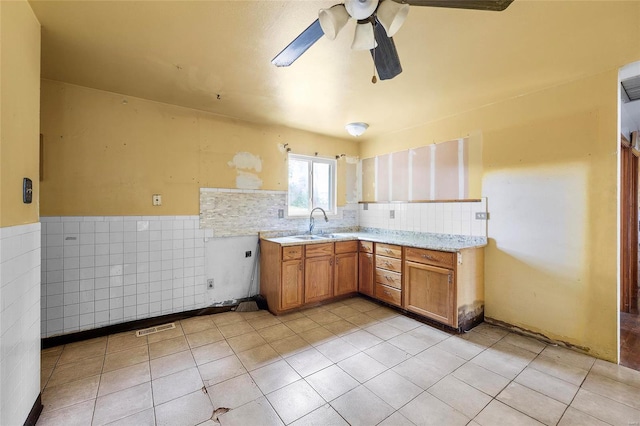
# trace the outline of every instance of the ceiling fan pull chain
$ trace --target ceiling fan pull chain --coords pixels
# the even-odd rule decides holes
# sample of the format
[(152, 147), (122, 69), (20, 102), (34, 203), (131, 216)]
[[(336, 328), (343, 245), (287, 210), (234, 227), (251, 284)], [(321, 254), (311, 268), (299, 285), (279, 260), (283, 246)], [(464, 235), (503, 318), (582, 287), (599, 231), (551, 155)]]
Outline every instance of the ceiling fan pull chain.
[[(373, 55), (373, 75), (371, 80), (372, 84), (376, 84), (377, 83), (376, 70), (375, 62), (376, 50), (374, 46), (372, 57)], [(374, 26), (374, 34), (375, 32), (375, 23), (371, 24)]]

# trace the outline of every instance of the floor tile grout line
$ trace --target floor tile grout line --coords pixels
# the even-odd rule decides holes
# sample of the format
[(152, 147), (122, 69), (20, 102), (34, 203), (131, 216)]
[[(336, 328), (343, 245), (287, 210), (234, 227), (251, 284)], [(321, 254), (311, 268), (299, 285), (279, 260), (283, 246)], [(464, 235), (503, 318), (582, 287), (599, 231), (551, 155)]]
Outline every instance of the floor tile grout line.
[[(509, 342), (503, 342), (517, 348), (523, 350), (531, 352), (535, 355), (531, 360), (529, 360), (523, 368), (519, 370), (519, 372), (513, 379), (509, 379), (508, 383), (505, 387), (515, 382), (518, 383), (516, 380), (522, 373), (525, 369), (529, 368), (532, 362), (542, 356), (549, 356), (544, 354), (544, 350), (547, 346), (539, 352), (532, 351), (524, 347), (517, 345), (515, 345)], [(337, 339), (342, 339), (346, 336), (359, 331), (367, 331), (366, 328), (372, 325), (368, 323), (360, 325), (356, 323), (351, 323), (354, 328), (350, 330), (346, 333), (340, 335), (336, 335), (328, 340), (327, 342)], [(490, 345), (485, 347), (479, 352), (469, 359), (464, 358), (464, 362), (459, 368), (463, 365), (472, 362), (472, 360), (486, 351), (498, 343), (504, 340), (506, 336), (510, 336), (510, 333), (507, 333), (494, 342)], [(378, 345), (387, 342), (391, 339), (380, 338), (381, 341), (374, 345), (370, 347), (362, 349), (358, 348), (358, 352), (350, 356), (353, 356), (362, 353), (366, 353), (366, 349), (367, 350)], [(448, 339), (455, 337), (454, 335), (450, 335), (450, 336), (438, 342), (432, 344), (416, 354), (411, 356), (412, 357), (418, 356), (419, 354), (424, 352), (436, 346), (442, 342)], [(596, 361), (594, 360), (587, 371), (587, 373), (584, 377), (581, 382), (577, 387), (581, 389), (589, 374), (591, 374)], [(290, 367), (291, 365), (287, 359), (302, 351), (302, 349), (299, 351), (295, 351), (285, 356), (280, 356), (279, 359), (283, 359)], [(445, 377), (451, 376), (457, 369), (457, 368), (451, 372), (446, 375), (428, 388), (424, 390), (420, 393), (428, 392), (430, 394), (429, 389), (434, 386), (438, 383)], [(102, 374), (104, 374), (104, 369), (107, 353), (103, 357), (102, 369), (100, 374), (99, 387), (102, 382)], [(572, 400), (569, 404), (565, 404), (566, 406), (565, 411), (564, 409), (563, 414), (560, 418), (565, 414), (567, 410), (571, 405), (577, 394), (577, 391)], [(56, 368), (62, 354), (62, 350), (59, 356), (58, 356), (51, 373), (51, 375)], [(305, 350), (309, 350), (313, 348), (316, 348), (313, 343), (311, 343), (303, 339), (307, 342), (307, 346)], [(296, 332), (294, 330), (294, 335), (295, 335), (301, 338), (304, 333), (303, 329)], [(521, 385), (533, 391), (542, 395), (548, 396), (534, 389), (532, 389), (525, 385)], [(395, 366), (387, 367), (385, 364), (385, 370), (379, 374), (383, 374), (385, 371), (392, 370)], [(192, 358), (196, 359), (193, 354), (193, 348), (188, 344), (188, 349), (190, 350)], [(499, 394), (504, 390), (504, 388), (495, 396), (497, 397), (490, 396), (491, 398), (490, 402), (496, 399)], [(365, 383), (360, 383), (358, 380), (358, 386), (362, 386), (366, 388), (366, 383), (369, 381), (365, 381)], [(561, 364), (571, 366), (571, 364), (565, 363), (563, 359), (562, 361), (557, 361)], [(305, 377), (300, 378), (310, 385), (306, 378), (312, 374), (310, 374)], [(236, 358), (240, 352), (236, 352), (235, 350), (231, 350)], [(444, 349), (440, 349), (453, 355), (458, 356), (456, 353), (447, 351)], [(415, 329), (404, 331), (400, 330), (404, 334), (409, 333)], [(95, 411), (96, 404), (97, 398), (97, 394), (94, 400), (94, 413)], [(399, 411), (402, 407), (399, 409), (394, 411), (389, 415), (393, 415), (394, 413)], [(564, 381), (564, 379), (558, 377), (552, 376), (559, 380)], [(43, 390), (48, 386), (48, 383), (44, 383)], [(253, 330), (257, 332), (259, 330), (252, 326), (251, 326)], [(340, 319), (349, 322), (348, 318), (342, 318)], [(202, 379), (202, 374), (199, 372), (200, 377), (204, 384), (204, 379)], [(323, 327), (325, 326), (319, 323), (319, 327), (313, 327), (316, 328)], [(266, 344), (272, 347), (271, 342), (266, 342)], [(332, 361), (332, 365), (336, 365), (339, 363)], [(266, 397), (261, 388), (260, 390), (261, 394)], [(609, 399), (611, 399), (606, 396), (598, 394), (600, 396)], [(625, 383), (614, 379), (611, 380), (621, 383)], [(535, 369), (544, 374), (548, 374), (543, 371)], [(331, 405), (331, 401), (327, 401), (325, 400), (327, 404)], [(247, 318), (242, 318), (247, 322), (250, 320)], [(149, 364), (151, 360), (149, 356), (147, 361)], [(251, 372), (247, 371), (252, 378)], [(187, 334), (183, 333), (186, 339)], [(479, 368), (485, 368), (479, 365), (478, 365)], [(524, 413), (522, 413), (529, 417), (532, 417)], [(229, 339), (224, 338), (225, 342)], [(404, 350), (398, 347), (397, 347), (399, 350)], [(378, 321), (381, 323), (385, 322), (384, 321)], [(153, 406), (155, 410), (155, 402)], [(257, 370), (254, 367), (253, 371)], [(319, 343), (318, 346), (322, 344), (323, 343)], [(598, 373), (593, 372), (594, 375)], [(390, 323), (389, 326), (393, 326)], [(195, 367), (198, 367), (197, 363)], [(556, 399), (551, 397), (547, 396), (550, 398)], [(441, 400), (443, 402), (446, 404), (446, 402)], [(164, 356), (171, 355), (168, 354)], [(452, 406), (451, 408), (455, 410)], [(286, 327), (286, 323), (281, 323), (285, 324)], [(372, 380), (373, 378), (368, 379)], [(520, 411), (515, 409), (513, 410)], [(374, 322), (374, 324), (376, 323), (378, 322)], [(214, 326), (218, 326), (214, 324)], [(287, 326), (289, 329), (291, 328)], [(421, 326), (415, 327), (417, 328)], [(273, 363), (269, 363), (268, 365)], [(439, 399), (438, 397), (435, 398)], [(347, 374), (345, 370), (346, 375)], [(233, 336), (236, 337), (238, 336)], [(375, 336), (378, 337), (380, 336)], [(121, 367), (124, 368), (126, 367)], [(327, 368), (329, 367), (324, 367)], [(492, 370), (487, 370), (490, 371)], [(314, 374), (316, 373), (311, 373)], [(376, 377), (378, 376), (373, 376)], [(606, 377), (608, 376), (603, 376)], [(566, 382), (569, 383), (571, 382)], [(563, 401), (558, 401), (561, 402)], [(514, 407), (509, 407), (512, 408)]]

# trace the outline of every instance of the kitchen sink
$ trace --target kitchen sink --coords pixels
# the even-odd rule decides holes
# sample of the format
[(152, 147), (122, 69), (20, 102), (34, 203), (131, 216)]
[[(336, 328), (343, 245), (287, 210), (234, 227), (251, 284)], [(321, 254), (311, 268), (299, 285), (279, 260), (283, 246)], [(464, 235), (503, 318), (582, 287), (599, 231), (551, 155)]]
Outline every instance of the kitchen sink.
[(326, 239), (327, 237), (315, 235), (302, 235), (298, 236), (293, 236), (292, 238), (303, 240), (315, 240)]
[(292, 238), (303, 240), (315, 240), (332, 239), (341, 237), (339, 235), (331, 234), (315, 234), (313, 235), (304, 235), (292, 236)]

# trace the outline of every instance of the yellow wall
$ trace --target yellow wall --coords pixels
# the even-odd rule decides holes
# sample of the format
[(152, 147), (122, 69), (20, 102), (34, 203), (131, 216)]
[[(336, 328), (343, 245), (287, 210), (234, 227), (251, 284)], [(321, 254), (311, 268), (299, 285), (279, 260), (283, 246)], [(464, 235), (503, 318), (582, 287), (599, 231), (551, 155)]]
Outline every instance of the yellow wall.
[[(257, 175), (263, 182), (261, 189), (287, 190), (287, 163), (282, 144), (289, 143), (293, 153), (334, 157), (340, 154), (357, 156), (358, 145), (354, 141), (332, 138), (283, 127), (270, 127), (222, 117), (195, 110), (42, 79), (41, 125), (44, 136), (44, 179), (42, 183), (41, 216), (71, 215), (199, 215), (199, 187), (236, 188), (236, 170), (228, 164), (238, 152), (247, 152), (262, 158), (262, 171), (243, 170)], [(346, 162), (342, 159), (338, 164), (338, 205), (344, 205), (346, 198)], [(151, 203), (152, 194), (162, 194), (162, 207), (153, 207)]]
[(482, 131), (482, 195), (488, 198), (488, 235), (490, 239), (485, 258), (486, 316), (584, 348), (596, 356), (611, 360), (617, 359), (617, 112), (617, 69), (588, 78), (495, 104), (364, 143), (360, 154), (365, 157), (420, 145), (426, 140), (447, 140), (478, 131)]
[[(37, 222), (39, 218), (38, 211), (39, 181), (39, 151), (40, 61), (40, 26), (28, 3), (24, 1), (0, 1), (0, 29), (0, 190), (0, 227), (4, 227)], [(24, 176), (32, 179), (34, 194), (32, 204), (22, 204), (22, 181)]]

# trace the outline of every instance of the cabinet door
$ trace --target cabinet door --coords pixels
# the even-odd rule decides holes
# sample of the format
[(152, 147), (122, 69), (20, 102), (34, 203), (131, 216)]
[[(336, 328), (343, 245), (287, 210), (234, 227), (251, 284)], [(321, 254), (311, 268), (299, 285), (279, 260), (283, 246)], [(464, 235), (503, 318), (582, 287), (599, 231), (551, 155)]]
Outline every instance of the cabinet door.
[(334, 296), (357, 292), (358, 288), (358, 253), (345, 253), (335, 255), (334, 282)]
[(359, 285), (358, 290), (359, 292), (370, 296), (374, 295), (373, 285), (374, 283), (374, 269), (373, 254), (369, 253), (359, 252), (359, 278), (358, 283)]
[(280, 297), (280, 310), (285, 310), (301, 306), (303, 302), (303, 261), (301, 260), (282, 261), (282, 279)]
[(305, 261), (305, 270), (304, 301), (307, 303), (324, 300), (333, 296), (333, 256), (307, 258)]
[(456, 328), (457, 322), (455, 307), (455, 298), (456, 292), (454, 274), (452, 270), (441, 268), (419, 263), (406, 261), (404, 274), (405, 278), (404, 299), (404, 305), (407, 310), (433, 319)]

